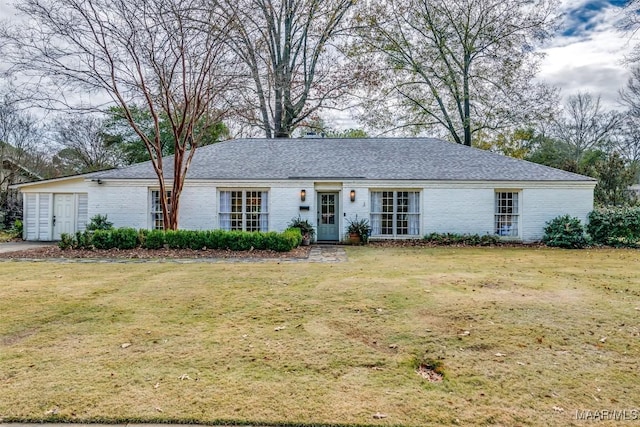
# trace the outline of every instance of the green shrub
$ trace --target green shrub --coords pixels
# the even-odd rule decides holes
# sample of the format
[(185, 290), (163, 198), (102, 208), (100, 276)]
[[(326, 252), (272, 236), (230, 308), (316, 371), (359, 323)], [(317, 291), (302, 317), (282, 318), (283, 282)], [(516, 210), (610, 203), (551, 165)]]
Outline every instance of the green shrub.
[(118, 228), (110, 231), (112, 240), (113, 247), (124, 250), (136, 248), (138, 245), (138, 231), (132, 228)]
[(490, 234), (481, 235), (477, 234), (467, 234), (445, 233), (431, 233), (424, 236), (424, 240), (440, 245), (454, 245), (459, 244), (471, 246), (487, 246), (499, 244), (500, 240), (499, 236)]
[(93, 246), (97, 249), (105, 250), (112, 249), (115, 245), (113, 239), (112, 231), (108, 230), (95, 230), (92, 235), (93, 241)]
[(585, 229), (581, 221), (577, 218), (565, 215), (557, 217), (546, 223), (544, 230), (544, 235), (542, 241), (549, 246), (571, 249), (572, 248), (584, 248), (590, 244), (585, 234)]
[(226, 249), (236, 251), (261, 250), (266, 249), (278, 251), (289, 251), (300, 245), (302, 238), (300, 230), (296, 228), (289, 229), (282, 233), (273, 232), (265, 233), (260, 232), (226, 231), (219, 230), (207, 231), (183, 230), (136, 230), (132, 228), (119, 228), (108, 230), (96, 230), (92, 232), (79, 232), (74, 236), (64, 235), (59, 245), (62, 249), (79, 248), (88, 249), (92, 248), (101, 249), (132, 249), (139, 246), (146, 249), (160, 249), (166, 246), (172, 249), (189, 249), (200, 250), (204, 248), (213, 249)]
[(589, 222), (587, 227), (587, 231), (595, 244), (606, 245), (618, 247), (640, 247), (640, 207), (621, 207), (619, 208), (603, 208), (592, 211), (589, 215)]
[(194, 250), (201, 250), (206, 247), (205, 242), (206, 231), (190, 231), (190, 237), (187, 243), (187, 248)]
[(165, 230), (165, 243), (168, 248), (173, 249), (183, 249), (185, 242), (185, 231), (181, 230)]
[(146, 239), (149, 232), (149, 230), (145, 229), (139, 229), (137, 235), (137, 246), (142, 247), (144, 248), (145, 246)]
[(252, 234), (252, 240), (251, 245), (254, 249), (259, 250), (263, 250), (267, 249), (265, 237), (265, 233), (263, 232), (255, 232), (250, 234)]
[(143, 248), (148, 249), (160, 249), (164, 247), (165, 243), (165, 232), (162, 230), (150, 230), (146, 235), (146, 237)]
[(90, 218), (89, 222), (86, 227), (86, 230), (90, 231), (101, 230), (111, 230), (113, 227), (113, 223), (107, 220), (107, 215), (102, 215), (98, 214)]
[(75, 233), (75, 244), (74, 249), (93, 249), (93, 236), (91, 232), (85, 230), (85, 231), (81, 232), (79, 231)]
[(20, 219), (16, 219), (13, 224), (9, 231), (12, 236), (15, 237), (22, 237), (23, 233), (23, 223)]
[(219, 230), (214, 230), (212, 231), (208, 231), (204, 232), (204, 237), (203, 247), (210, 249), (222, 249), (222, 241), (225, 231)]
[(70, 234), (66, 233), (62, 233), (61, 235), (61, 239), (58, 243), (58, 247), (62, 250), (66, 250), (74, 248), (76, 245), (76, 241), (74, 236)]
[(296, 228), (290, 228), (279, 234), (278, 242), (275, 247), (268, 248), (280, 252), (286, 252), (291, 250), (297, 247), (301, 244), (302, 240), (302, 236), (300, 230)]

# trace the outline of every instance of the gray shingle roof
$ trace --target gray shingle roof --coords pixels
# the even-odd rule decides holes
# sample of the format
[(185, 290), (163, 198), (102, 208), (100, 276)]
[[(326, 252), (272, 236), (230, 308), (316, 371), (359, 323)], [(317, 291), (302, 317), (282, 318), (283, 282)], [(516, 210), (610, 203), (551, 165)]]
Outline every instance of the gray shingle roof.
[[(187, 178), (209, 180), (265, 180), (305, 178), (318, 179), (428, 180), (477, 181), (593, 181), (592, 178), (436, 139), (425, 138), (311, 139), (241, 139), (227, 141), (199, 148), (196, 152)], [(126, 167), (92, 174), (90, 178), (113, 179), (156, 179), (150, 161)], [(173, 174), (173, 157), (164, 158), (165, 177), (171, 178)]]

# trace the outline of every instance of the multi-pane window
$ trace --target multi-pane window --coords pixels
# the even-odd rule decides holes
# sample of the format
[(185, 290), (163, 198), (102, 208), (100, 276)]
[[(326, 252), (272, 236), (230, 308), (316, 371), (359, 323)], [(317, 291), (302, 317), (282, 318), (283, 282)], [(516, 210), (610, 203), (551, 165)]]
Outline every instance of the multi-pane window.
[(234, 190), (230, 191), (220, 191), (219, 218), (221, 229), (226, 230), (259, 231), (268, 231), (268, 192), (264, 191), (244, 190)]
[(371, 193), (371, 232), (372, 236), (416, 236), (420, 234), (420, 193), (416, 191), (378, 191)]
[(495, 234), (507, 237), (517, 237), (519, 234), (519, 192), (512, 192), (500, 191), (495, 193)]
[[(164, 222), (162, 206), (161, 201), (161, 194), (160, 190), (151, 190), (151, 223), (152, 229), (159, 230), (164, 230)], [(167, 204), (170, 208), (171, 200), (171, 191), (166, 191), (167, 199)]]

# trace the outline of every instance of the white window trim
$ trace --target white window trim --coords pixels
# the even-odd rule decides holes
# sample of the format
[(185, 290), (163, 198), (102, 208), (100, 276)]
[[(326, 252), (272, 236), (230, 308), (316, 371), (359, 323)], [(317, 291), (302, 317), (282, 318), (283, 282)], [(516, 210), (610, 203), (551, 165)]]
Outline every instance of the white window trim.
[[(370, 213), (370, 224), (372, 228), (371, 237), (378, 239), (414, 239), (422, 236), (422, 201), (423, 193), (421, 189), (409, 188), (390, 188), (388, 189), (370, 189), (370, 202), (371, 206)], [(408, 217), (407, 220), (408, 234), (398, 234), (397, 229), (398, 214), (397, 210), (398, 206), (398, 193), (402, 192), (414, 193), (417, 194), (417, 212), (407, 212)], [(377, 212), (373, 211), (375, 204), (373, 201), (374, 193), (393, 192), (393, 212)], [(379, 215), (381, 219), (383, 214), (388, 214), (391, 213), (393, 216), (393, 234), (374, 234), (375, 229), (374, 224), (374, 215)], [(417, 229), (417, 233), (409, 233), (412, 227), (410, 217), (414, 217)]]
[[(149, 208), (148, 210), (149, 214), (148, 219), (149, 217), (149, 230), (164, 230), (164, 223), (162, 228), (156, 228), (156, 221), (154, 216), (158, 214), (163, 215), (161, 203), (160, 201), (158, 205), (158, 210), (154, 210), (154, 192), (160, 193), (160, 188), (149, 188)], [(171, 190), (165, 190), (165, 191), (171, 198)], [(160, 221), (164, 221), (163, 219)]]
[[(523, 222), (522, 201), (522, 189), (505, 188), (501, 189), (494, 189), (494, 196), (493, 229), (493, 234), (497, 236), (502, 240), (520, 240), (522, 235)], [(498, 197), (499, 193), (511, 193), (517, 195), (517, 202), (515, 206), (518, 212), (514, 213), (504, 213), (502, 214), (497, 211), (498, 203)], [(508, 234), (503, 234), (497, 230), (498, 215), (509, 215), (517, 218), (517, 231), (514, 235)]]
[[(223, 230), (233, 230), (231, 223), (231, 215), (239, 212), (231, 212), (231, 204), (228, 212), (222, 212), (222, 206), (223, 204), (221, 198), (223, 193), (228, 192), (242, 192), (242, 202), (241, 215), (242, 231), (254, 231), (267, 232), (270, 228), (270, 214), (271, 208), (270, 191), (266, 188), (250, 188), (240, 187), (238, 188), (222, 188), (218, 189), (217, 199), (218, 205), (217, 213), (218, 217), (218, 227)], [(253, 192), (261, 192), (261, 208), (267, 209), (259, 211), (259, 230), (247, 230), (247, 214), (251, 212), (246, 212), (247, 194)], [(227, 225), (222, 223), (226, 221), (230, 223)]]

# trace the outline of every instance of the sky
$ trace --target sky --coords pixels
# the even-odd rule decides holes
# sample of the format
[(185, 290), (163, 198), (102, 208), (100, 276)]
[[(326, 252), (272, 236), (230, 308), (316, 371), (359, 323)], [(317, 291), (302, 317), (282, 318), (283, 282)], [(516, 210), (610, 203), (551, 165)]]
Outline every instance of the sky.
[[(629, 69), (624, 63), (624, 58), (630, 51), (634, 41), (617, 29), (616, 25), (622, 17), (622, 6), (626, 0), (559, 0), (563, 14), (562, 22), (555, 38), (543, 48), (542, 52), (546, 55), (541, 65), (539, 79), (560, 88), (562, 97), (586, 91), (601, 96), (603, 104), (610, 108), (619, 108), (617, 102), (618, 90), (624, 86), (629, 76)], [(11, 5), (14, 0), (0, 0), (0, 19), (12, 20), (15, 15)], [(347, 123), (350, 119), (337, 119), (336, 127), (343, 127), (340, 122)]]
[(595, 95), (600, 95), (604, 104), (612, 108), (619, 107), (617, 103), (618, 90), (624, 86), (629, 76), (629, 68), (624, 62), (625, 56), (629, 54), (635, 41), (627, 34), (622, 33), (615, 25), (621, 21), (624, 0), (562, 0), (562, 7), (564, 14), (557, 36), (542, 51), (547, 55), (542, 62), (539, 79), (561, 88), (561, 95), (565, 97), (580, 92), (588, 91)]

